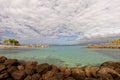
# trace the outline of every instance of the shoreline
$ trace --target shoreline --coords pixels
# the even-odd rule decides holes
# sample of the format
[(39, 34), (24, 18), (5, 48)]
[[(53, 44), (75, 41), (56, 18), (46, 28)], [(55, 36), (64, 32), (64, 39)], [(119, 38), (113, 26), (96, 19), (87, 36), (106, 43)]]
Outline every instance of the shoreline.
[(33, 61), (21, 61), (17, 59), (8, 59), (8, 58), (4, 56), (0, 56), (0, 80), (120, 80), (120, 62), (112, 62), (114, 61), (105, 62), (98, 66), (97, 65), (95, 66), (90, 66), (76, 67), (72, 67), (62, 66), (58, 67), (55, 65), (51, 65), (47, 63), (39, 64), (37, 63), (39, 62)]
[(15, 48), (49, 48), (51, 46), (47, 45), (37, 45), (39, 46), (33, 45), (24, 45), (18, 46), (6, 45), (0, 45), (0, 49), (4, 49)]
[(5, 45), (0, 45), (0, 49), (11, 48), (27, 48), (27, 46), (17, 46)]
[(120, 44), (107, 43), (105, 44), (91, 44), (87, 45), (87, 48), (98, 48), (105, 49), (103, 48), (114, 49), (120, 49)]

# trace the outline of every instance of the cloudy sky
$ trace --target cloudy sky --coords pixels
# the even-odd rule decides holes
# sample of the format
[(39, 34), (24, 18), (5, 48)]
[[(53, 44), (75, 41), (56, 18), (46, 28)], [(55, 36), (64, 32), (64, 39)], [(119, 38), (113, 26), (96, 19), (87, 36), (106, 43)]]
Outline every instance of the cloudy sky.
[(92, 42), (107, 41), (111, 39), (120, 37), (120, 0), (0, 0), (0, 35), (2, 35), (2, 38), (14, 38), (20, 40), (21, 43), (47, 43), (54, 44), (52, 43), (59, 44), (76, 44)]

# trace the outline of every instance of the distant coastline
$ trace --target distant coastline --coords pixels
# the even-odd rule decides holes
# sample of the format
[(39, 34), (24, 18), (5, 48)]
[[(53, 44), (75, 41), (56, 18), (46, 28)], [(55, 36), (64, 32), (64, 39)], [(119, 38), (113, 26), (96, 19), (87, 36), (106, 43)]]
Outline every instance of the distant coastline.
[(10, 48), (47, 48), (51, 47), (47, 44), (20, 44), (20, 42), (19, 41), (15, 39), (10, 38), (8, 39), (4, 39), (3, 43), (0, 43), (0, 49), (3, 48), (1, 49)]
[(116, 49), (120, 49), (120, 39), (116, 39), (108, 43), (95, 44), (91, 44), (87, 45), (87, 48), (105, 48)]
[(17, 46), (13, 45), (8, 45), (0, 44), (0, 49), (13, 48), (49, 48), (51, 46), (48, 45), (42, 44), (36, 45), (38, 44), (26, 44)]
[(104, 44), (91, 44), (87, 45), (87, 48), (105, 48), (116, 49), (120, 49), (120, 44), (110, 43), (106, 43)]

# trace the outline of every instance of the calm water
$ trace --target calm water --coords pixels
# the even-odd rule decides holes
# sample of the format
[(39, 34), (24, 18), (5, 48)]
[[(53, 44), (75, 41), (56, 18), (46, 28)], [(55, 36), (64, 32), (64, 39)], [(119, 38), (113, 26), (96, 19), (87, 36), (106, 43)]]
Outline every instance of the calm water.
[(114, 60), (115, 61), (120, 61), (120, 49), (89, 49), (84, 47), (78, 46), (52, 46), (51, 48), (39, 49), (34, 48), (36, 49), (0, 49), (0, 55), (2, 55), (6, 56), (10, 58), (14, 58), (27, 60), (38, 61), (40, 63), (46, 63), (46, 62), (50, 64), (54, 64), (60, 66), (60, 65), (73, 66), (80, 64), (81, 65), (94, 65), (102, 63), (102, 62)]

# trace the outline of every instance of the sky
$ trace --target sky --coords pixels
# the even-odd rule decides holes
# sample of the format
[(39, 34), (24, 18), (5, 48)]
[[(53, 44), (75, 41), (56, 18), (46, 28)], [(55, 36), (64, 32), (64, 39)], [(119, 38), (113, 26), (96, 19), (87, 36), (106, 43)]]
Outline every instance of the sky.
[(105, 42), (113, 39), (114, 38), (120, 38), (120, 0), (0, 0), (0, 37), (2, 37), (2, 39), (9, 38), (13, 38), (17, 39), (22, 43), (38, 43), (57, 44), (79, 44), (95, 42)]

